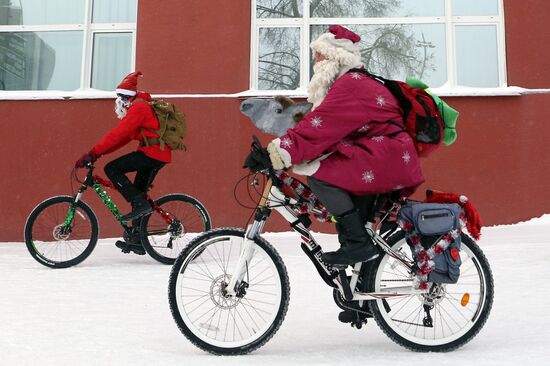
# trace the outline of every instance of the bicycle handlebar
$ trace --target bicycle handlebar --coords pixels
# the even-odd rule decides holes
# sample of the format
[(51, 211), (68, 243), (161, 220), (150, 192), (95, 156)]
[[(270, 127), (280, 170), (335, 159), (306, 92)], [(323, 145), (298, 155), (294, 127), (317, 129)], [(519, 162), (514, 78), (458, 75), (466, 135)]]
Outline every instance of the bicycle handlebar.
[[(278, 186), (280, 182), (272, 166), (271, 167), (259, 171), (259, 173), (269, 176), (275, 186)], [(253, 134), (252, 139), (251, 149), (255, 151), (264, 151), (266, 150), (262, 145), (260, 141), (255, 134), (254, 136)]]

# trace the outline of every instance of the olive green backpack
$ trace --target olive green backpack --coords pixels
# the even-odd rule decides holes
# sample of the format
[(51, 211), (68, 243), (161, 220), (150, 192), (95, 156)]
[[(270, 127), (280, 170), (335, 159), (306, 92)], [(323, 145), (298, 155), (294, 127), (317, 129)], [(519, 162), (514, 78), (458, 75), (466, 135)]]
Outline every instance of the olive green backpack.
[(159, 138), (146, 138), (142, 130), (143, 144), (147, 146), (156, 144), (160, 144), (160, 149), (163, 150), (166, 144), (171, 150), (186, 150), (186, 147), (183, 141), (186, 131), (185, 115), (172, 103), (158, 99), (154, 99), (151, 101), (146, 101), (152, 108), (159, 122), (159, 130), (147, 129), (159, 135)]

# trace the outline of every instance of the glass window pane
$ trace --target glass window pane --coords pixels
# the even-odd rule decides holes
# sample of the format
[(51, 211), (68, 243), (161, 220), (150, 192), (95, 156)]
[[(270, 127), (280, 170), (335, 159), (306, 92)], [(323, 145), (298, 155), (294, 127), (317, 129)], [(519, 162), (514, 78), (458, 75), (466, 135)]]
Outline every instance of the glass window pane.
[(85, 0), (14, 0), (8, 1), (4, 0), (0, 2), (0, 25), (27, 25), (50, 24), (84, 24)]
[(257, 0), (256, 4), (256, 18), (294, 18), (302, 16), (303, 0)]
[(458, 85), (473, 87), (499, 87), (498, 49), (497, 48), (497, 33), (496, 26), (490, 25), (485, 25), (481, 26), (456, 26), (457, 69)]
[(83, 37), (83, 31), (71, 31), (69, 32), (34, 32), (0, 33), (0, 89), (9, 90), (74, 90), (79, 88), (80, 84)]
[(300, 32), (299, 28), (261, 28), (259, 32), (258, 90), (294, 90), (300, 87)]
[(91, 87), (97, 89), (113, 91), (123, 77), (131, 72), (131, 61), (132, 39), (131, 33), (96, 33), (94, 36), (92, 70), (92, 80)]
[[(361, 36), (360, 44), (363, 62), (368, 70), (375, 74), (388, 78), (404, 80), (408, 77), (414, 77), (422, 80), (431, 87), (441, 87), (447, 80), (445, 24), (415, 24), (413, 25), (396, 24), (392, 25), (344, 25)], [(317, 38), (322, 32), (326, 32), (327, 26), (311, 26), (312, 40)]]
[(389, 0), (385, 1), (375, 0), (334, 0), (330, 1), (316, 0), (310, 0), (310, 13), (312, 17), (398, 17), (421, 16), (444, 16), (444, 0)]
[(498, 15), (498, 0), (452, 0), (452, 15), (457, 16), (494, 16)]
[(132, 23), (136, 22), (137, 16), (137, 0), (119, 0), (115, 1), (111, 0), (94, 0), (93, 5), (92, 21), (95, 23)]

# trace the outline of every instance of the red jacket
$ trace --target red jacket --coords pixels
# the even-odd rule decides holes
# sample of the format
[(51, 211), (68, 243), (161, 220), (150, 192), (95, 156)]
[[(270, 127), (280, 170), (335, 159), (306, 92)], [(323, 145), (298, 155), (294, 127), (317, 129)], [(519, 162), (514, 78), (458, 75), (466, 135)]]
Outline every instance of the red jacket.
[[(135, 101), (130, 107), (125, 117), (91, 149), (98, 157), (112, 152), (120, 148), (128, 143), (132, 140), (136, 140), (140, 142), (143, 140), (142, 133), (148, 138), (158, 138), (158, 135), (147, 129), (159, 130), (159, 122), (150, 106), (145, 101)], [(146, 146), (138, 146), (137, 150), (142, 152), (149, 157), (166, 163), (171, 162), (171, 149), (165, 145), (164, 150), (160, 150), (160, 144)], [(146, 93), (138, 93), (137, 98), (148, 101), (152, 100), (151, 96)]]
[[(357, 195), (365, 195), (389, 192), (406, 188), (408, 194), (424, 181), (419, 161), (411, 137), (406, 133), (396, 133), (403, 129), (385, 121), (391, 120), (402, 125), (402, 112), (397, 101), (385, 86), (361, 73), (349, 73), (336, 80), (320, 105), (313, 111), (307, 114), (296, 127), (288, 130), (286, 135), (281, 137), (279, 149), (284, 150), (290, 158), (296, 173), (310, 175)], [(314, 160), (327, 153), (331, 153), (325, 159)], [(310, 164), (301, 165), (304, 161)]]

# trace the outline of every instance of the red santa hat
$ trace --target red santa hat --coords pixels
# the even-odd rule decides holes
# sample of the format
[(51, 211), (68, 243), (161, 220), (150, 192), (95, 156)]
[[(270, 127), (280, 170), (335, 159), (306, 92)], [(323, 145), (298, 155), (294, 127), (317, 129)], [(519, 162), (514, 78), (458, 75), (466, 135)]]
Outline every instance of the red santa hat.
[(137, 71), (127, 75), (117, 87), (116, 89), (116, 93), (131, 96), (137, 95), (137, 86), (138, 78), (143, 75), (141, 71)]
[(310, 48), (315, 52), (325, 56), (327, 59), (337, 61), (343, 66), (349, 65), (354, 66), (361, 63), (361, 55), (358, 43), (361, 39), (360, 36), (345, 27), (337, 25), (332, 25), (328, 27), (329, 32), (323, 34), (310, 44)]

